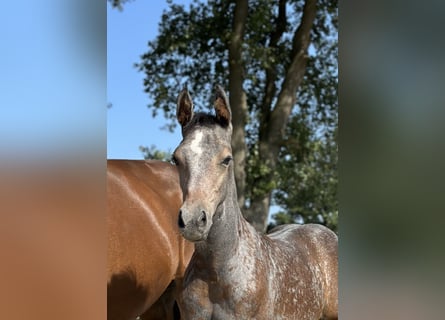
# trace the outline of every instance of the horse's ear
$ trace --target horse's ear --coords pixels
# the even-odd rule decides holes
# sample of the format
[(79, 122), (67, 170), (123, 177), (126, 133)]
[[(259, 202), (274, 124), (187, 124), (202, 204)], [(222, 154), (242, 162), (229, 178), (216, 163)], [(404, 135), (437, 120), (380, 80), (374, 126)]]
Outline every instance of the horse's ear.
[(190, 95), (186, 87), (184, 87), (184, 88), (180, 93), (177, 100), (177, 118), (182, 127), (186, 126), (189, 123), (193, 116), (193, 103)]
[(216, 116), (219, 122), (224, 126), (228, 126), (231, 122), (231, 111), (229, 101), (222, 87), (218, 85), (216, 87), (216, 93), (214, 105), (214, 108), (216, 112)]

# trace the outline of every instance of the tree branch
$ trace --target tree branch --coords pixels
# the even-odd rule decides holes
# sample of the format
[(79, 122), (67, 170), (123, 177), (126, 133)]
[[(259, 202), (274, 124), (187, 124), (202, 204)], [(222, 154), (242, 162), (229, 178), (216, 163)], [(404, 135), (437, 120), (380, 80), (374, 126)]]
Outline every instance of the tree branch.
[(245, 173), (246, 153), (245, 132), (245, 128), (247, 116), (247, 106), (246, 95), (243, 89), (244, 75), (244, 70), (242, 58), (242, 46), (248, 11), (248, 0), (237, 0), (235, 7), (232, 31), (229, 42), (229, 81), (230, 103), (232, 110), (232, 123), (233, 127), (232, 142), (232, 150), (235, 161), (235, 177), (238, 194), (238, 202), (241, 207), (244, 207), (245, 197), (245, 182), (246, 178)]
[[(262, 163), (270, 170), (263, 178), (267, 181), (273, 181), (278, 159), (278, 155), (281, 147), (287, 122), (291, 111), (296, 101), (296, 92), (303, 78), (305, 71), (307, 59), (307, 51), (310, 41), (310, 33), (316, 14), (316, 0), (306, 0), (303, 11), (302, 20), (293, 37), (293, 46), (291, 52), (290, 63), (274, 108), (270, 113), (270, 118), (267, 126), (260, 128), (264, 131), (260, 137), (259, 144), (259, 150)], [(246, 212), (246, 216), (257, 230), (266, 230), (267, 215), (259, 217), (256, 213), (268, 212), (271, 198), (271, 192), (266, 192), (255, 196), (251, 200), (251, 206)]]
[(304, 76), (307, 60), (307, 52), (310, 41), (310, 34), (316, 14), (316, 0), (306, 0), (303, 10), (302, 20), (299, 26), (294, 33), (291, 55), (291, 62), (289, 66), (280, 92), (274, 109), (271, 114), (269, 132), (280, 132), (280, 134), (268, 135), (272, 139), (268, 142), (278, 146), (281, 144), (287, 120), (296, 101), (296, 92), (302, 81)]
[[(270, 116), (272, 100), (275, 95), (277, 89), (275, 84), (277, 75), (276, 69), (274, 68), (274, 64), (269, 64), (266, 68), (266, 75), (265, 94), (261, 106), (261, 126), (259, 134), (260, 135), (260, 139), (267, 135), (267, 131)], [(286, 4), (287, 0), (279, 0), (279, 7), (278, 16), (276, 19), (276, 28), (271, 32), (270, 37), (269, 48), (273, 49), (277, 48), (278, 42), (282, 36), (286, 28)]]
[(279, 7), (278, 16), (276, 20), (276, 29), (271, 33), (270, 40), (270, 47), (276, 48), (279, 40), (284, 32), (286, 28), (286, 4), (287, 0), (279, 0)]

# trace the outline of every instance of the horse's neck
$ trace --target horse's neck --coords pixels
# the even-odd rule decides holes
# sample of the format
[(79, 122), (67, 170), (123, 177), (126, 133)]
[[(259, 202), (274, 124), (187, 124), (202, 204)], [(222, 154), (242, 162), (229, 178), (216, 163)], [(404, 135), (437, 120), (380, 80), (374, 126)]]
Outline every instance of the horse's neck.
[(219, 265), (221, 263), (228, 260), (228, 258), (234, 255), (240, 243), (240, 236), (243, 237), (246, 232), (255, 232), (248, 224), (248, 223), (243, 217), (237, 201), (236, 186), (233, 180), (228, 187), (229, 189), (228, 195), (219, 208), (219, 212), (216, 212), (217, 217), (214, 221), (206, 242), (197, 245), (196, 249), (201, 252), (203, 257)]

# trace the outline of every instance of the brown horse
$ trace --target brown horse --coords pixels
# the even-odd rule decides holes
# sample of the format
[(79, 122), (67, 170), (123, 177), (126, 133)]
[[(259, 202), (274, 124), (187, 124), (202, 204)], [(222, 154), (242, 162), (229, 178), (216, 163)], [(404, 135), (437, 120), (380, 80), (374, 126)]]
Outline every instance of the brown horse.
[(181, 280), (193, 252), (193, 245), (180, 236), (177, 225), (177, 214), (182, 202), (182, 194), (179, 184), (179, 179), (176, 167), (168, 163), (158, 161), (118, 160), (108, 160), (107, 165), (108, 229), (108, 268), (107, 305), (108, 319), (124, 320), (133, 319), (140, 315), (142, 319), (174, 319), (173, 308), (176, 292), (176, 282)]
[(338, 319), (337, 279), (338, 275), (338, 242), (336, 234), (322, 225), (285, 225), (275, 228), (270, 234), (261, 235), (244, 219), (238, 206), (231, 151), (231, 112), (227, 98), (222, 88), (217, 86), (215, 104), (216, 116), (201, 113), (193, 115), (193, 103), (185, 88), (178, 97), (177, 118), (182, 127), (183, 140), (174, 153), (174, 161), (178, 166), (181, 186), (184, 196), (184, 202), (179, 212), (178, 224), (184, 237), (195, 242), (195, 252), (187, 269), (178, 302), (182, 317), (188, 319)]

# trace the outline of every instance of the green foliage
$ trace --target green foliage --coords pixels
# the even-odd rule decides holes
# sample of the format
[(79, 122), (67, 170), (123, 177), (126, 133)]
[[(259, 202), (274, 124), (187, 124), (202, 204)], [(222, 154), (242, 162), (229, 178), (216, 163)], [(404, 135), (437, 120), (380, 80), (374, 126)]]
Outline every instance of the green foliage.
[[(312, 31), (307, 64), (304, 80), (297, 93), (297, 103), (292, 112), (278, 159), (278, 169), (274, 171), (260, 159), (260, 123), (267, 122), (262, 108), (272, 109), (289, 66), (292, 48), (292, 37), (300, 22), (304, 0), (286, 0), (286, 19), (280, 21), (283, 33), (274, 44), (272, 40), (278, 24), (278, 1), (262, 0), (251, 0), (249, 4), (249, 13), (245, 28), (243, 51), (244, 76), (243, 87), (247, 97), (248, 113), (246, 131), (248, 154), (246, 162), (247, 184), (245, 195), (248, 203), (258, 194), (266, 194), (272, 191), (273, 203), (280, 205), (285, 210), (274, 216), (277, 223), (292, 222), (317, 222), (325, 224), (335, 230), (338, 221), (337, 176), (338, 80), (338, 16), (337, 1), (320, 0)], [(175, 118), (176, 98), (183, 84), (187, 82), (197, 110), (210, 109), (214, 83), (228, 87), (228, 48), (235, 5), (235, 1), (212, 0), (204, 1), (194, 0), (188, 8), (169, 2), (169, 8), (163, 13), (158, 37), (148, 43), (148, 51), (141, 56), (141, 62), (135, 66), (145, 74), (144, 90), (154, 101), (149, 107), (155, 117), (161, 112), (169, 121), (168, 127), (172, 129), (176, 124)], [(276, 76), (274, 85), (277, 89), (269, 105), (264, 106), (266, 70), (273, 70)], [(151, 157), (163, 157), (152, 148), (145, 152)]]
[(143, 153), (144, 159), (158, 160), (165, 161), (170, 161), (171, 159), (171, 152), (167, 152), (157, 149), (155, 145), (151, 145), (150, 147), (142, 146), (139, 147), (140, 151)]
[(278, 187), (274, 195), (275, 203), (286, 210), (272, 216), (278, 224), (293, 222), (304, 223), (322, 223), (337, 232), (338, 218), (338, 174), (337, 170), (338, 154), (336, 131), (332, 140), (323, 136), (314, 138), (314, 135), (300, 135), (297, 129), (301, 120), (295, 117), (293, 123), (289, 127), (289, 139), (295, 140), (289, 143), (282, 149), (278, 169)]
[(210, 95), (209, 93), (215, 82), (227, 87), (227, 52), (226, 47), (230, 31), (230, 11), (233, 6), (227, 1), (209, 1), (209, 5), (204, 5), (195, 1), (190, 5), (190, 10), (186, 10), (183, 5), (170, 4), (168, 12), (163, 13), (159, 28), (159, 35), (155, 40), (148, 43), (149, 51), (142, 56), (142, 62), (136, 65), (146, 76), (144, 82), (145, 91), (154, 99), (152, 111), (155, 117), (161, 110), (165, 117), (171, 120), (170, 129), (177, 124), (174, 119), (177, 95), (183, 83), (187, 82), (190, 91), (194, 99), (195, 106), (198, 110), (210, 105)]
[[(247, 185), (251, 187), (246, 188), (246, 198), (251, 199), (258, 195), (270, 192), (277, 188), (277, 172), (272, 172), (271, 168), (265, 164), (260, 161), (258, 149), (255, 144), (250, 150), (247, 160), (246, 171), (247, 169)], [(272, 179), (264, 179), (264, 177), (269, 177), (272, 176)]]
[(127, 2), (135, 1), (133, 0), (107, 0), (111, 5), (113, 8), (114, 9), (118, 9), (120, 11), (124, 10), (123, 4)]
[(114, 8), (116, 8), (121, 11), (123, 10), (123, 5), (124, 3), (133, 1), (135, 0), (107, 0), (111, 5)]

